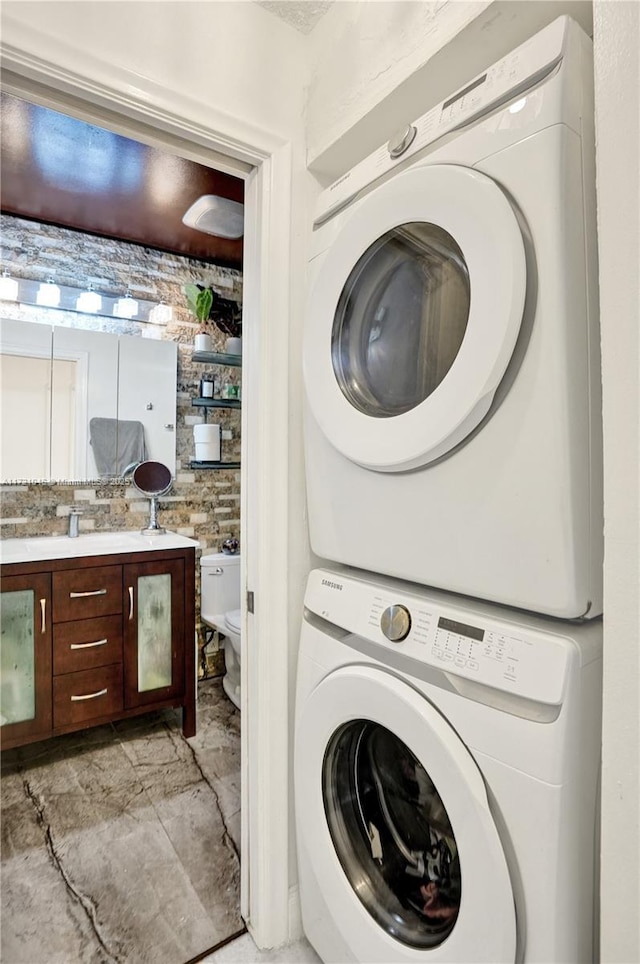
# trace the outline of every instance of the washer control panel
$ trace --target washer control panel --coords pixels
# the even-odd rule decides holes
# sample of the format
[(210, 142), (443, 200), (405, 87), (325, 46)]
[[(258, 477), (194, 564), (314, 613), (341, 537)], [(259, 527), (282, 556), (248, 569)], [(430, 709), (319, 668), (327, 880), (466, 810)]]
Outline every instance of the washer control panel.
[[(526, 615), (522, 626), (515, 621), (520, 617), (515, 612), (506, 618), (503, 611), (492, 605), (473, 601), (456, 600), (434, 591), (402, 593), (346, 575), (315, 569), (310, 575), (305, 603), (310, 611), (351, 633), (446, 672), (531, 699), (554, 704), (562, 703), (565, 678), (573, 649), (572, 642), (558, 630), (541, 631), (528, 624)], [(536, 622), (538, 617), (529, 617), (529, 623)]]

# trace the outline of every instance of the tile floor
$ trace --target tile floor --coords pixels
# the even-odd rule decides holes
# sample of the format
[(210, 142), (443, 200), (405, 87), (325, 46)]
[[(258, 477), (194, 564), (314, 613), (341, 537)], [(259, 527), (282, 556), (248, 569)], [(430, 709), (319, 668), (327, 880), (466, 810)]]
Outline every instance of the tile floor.
[(280, 948), (264, 951), (258, 950), (250, 935), (245, 934), (203, 959), (202, 964), (321, 964), (321, 960), (306, 940), (298, 941)]
[(182, 736), (177, 713), (151, 714), (5, 752), (2, 759), (0, 899), (2, 908), (1, 959), (4, 964), (176, 964), (192, 959), (244, 927), (239, 914), (239, 825), (240, 785), (239, 714), (222, 691), (220, 679), (200, 684), (197, 736), (187, 742)]

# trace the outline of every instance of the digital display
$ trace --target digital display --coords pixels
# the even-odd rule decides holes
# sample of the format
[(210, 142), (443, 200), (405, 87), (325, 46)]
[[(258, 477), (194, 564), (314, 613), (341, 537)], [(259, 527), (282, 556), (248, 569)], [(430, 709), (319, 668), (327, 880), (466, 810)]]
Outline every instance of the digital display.
[(475, 627), (470, 626), (447, 618), (441, 617), (438, 621), (438, 628), (477, 640), (482, 641), (484, 637), (484, 631)]
[(461, 91), (460, 91), (444, 103), (442, 109), (443, 110), (450, 106), (470, 92), (485, 82), (487, 75), (486, 73), (474, 81)]

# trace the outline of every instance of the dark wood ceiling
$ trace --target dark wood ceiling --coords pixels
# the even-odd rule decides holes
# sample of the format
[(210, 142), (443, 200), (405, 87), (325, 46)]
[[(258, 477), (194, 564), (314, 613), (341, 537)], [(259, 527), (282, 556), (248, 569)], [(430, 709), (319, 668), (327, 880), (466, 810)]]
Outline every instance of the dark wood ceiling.
[(243, 202), (244, 184), (242, 180), (134, 141), (68, 116), (3, 93), (0, 98), (1, 141), (0, 154), (0, 205), (3, 212), (104, 236), (132, 242), (231, 267), (240, 267), (242, 263), (242, 238), (235, 240), (220, 238), (197, 231), (182, 224), (182, 216), (201, 195), (211, 194)]

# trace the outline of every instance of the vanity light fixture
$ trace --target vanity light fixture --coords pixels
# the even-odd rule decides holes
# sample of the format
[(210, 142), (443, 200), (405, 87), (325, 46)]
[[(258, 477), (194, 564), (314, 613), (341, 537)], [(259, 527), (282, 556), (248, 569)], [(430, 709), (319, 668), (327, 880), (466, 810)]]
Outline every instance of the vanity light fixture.
[(113, 315), (120, 318), (130, 319), (135, 317), (138, 312), (138, 303), (131, 295), (128, 291), (124, 298), (120, 298), (114, 303), (113, 310)]
[(99, 312), (102, 307), (102, 297), (90, 285), (87, 290), (81, 293), (77, 299), (76, 304), (76, 310), (80, 312), (95, 313)]
[(173, 313), (172, 307), (161, 302), (149, 311), (148, 321), (153, 324), (160, 325), (165, 325), (171, 322)]
[(24, 278), (15, 279), (10, 276), (8, 267), (0, 263), (0, 300), (18, 302), (23, 305), (96, 315), (108, 318), (134, 319), (138, 323), (164, 326), (170, 323), (173, 317), (173, 307), (163, 302), (159, 303), (143, 299), (134, 299), (129, 289), (125, 295), (96, 291), (93, 282), (88, 282), (84, 288), (54, 283), (53, 278), (49, 277), (46, 282)]
[(61, 294), (60, 289), (51, 278), (44, 283), (40, 284), (36, 297), (36, 303), (41, 306), (50, 307), (57, 307), (60, 302), (60, 298)]
[(6, 271), (5, 271), (0, 279), (0, 299), (15, 301), (18, 295), (18, 281), (10, 277)]

